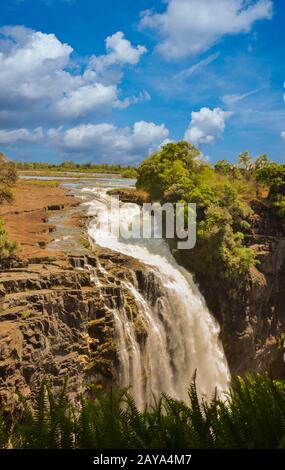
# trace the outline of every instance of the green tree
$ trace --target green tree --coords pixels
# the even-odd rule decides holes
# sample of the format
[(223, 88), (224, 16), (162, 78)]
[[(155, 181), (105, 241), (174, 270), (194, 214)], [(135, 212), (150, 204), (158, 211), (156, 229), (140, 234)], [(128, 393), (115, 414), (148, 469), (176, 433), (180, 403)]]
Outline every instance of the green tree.
[(285, 195), (285, 164), (270, 163), (257, 169), (255, 173), (256, 179), (259, 183), (265, 184), (269, 186), (270, 190), (269, 196), (272, 197), (278, 194)]
[(121, 176), (124, 178), (129, 178), (133, 179), (137, 178), (138, 172), (137, 174), (137, 169), (133, 167), (128, 167), (121, 172)]
[(76, 164), (72, 161), (65, 161), (61, 164), (62, 168), (67, 169), (72, 169), (76, 168)]
[(18, 247), (18, 243), (9, 240), (9, 237), (7, 231), (6, 231), (4, 222), (0, 217), (0, 261), (8, 257), (15, 252)]
[(254, 165), (254, 163), (252, 158), (247, 150), (239, 155), (238, 163), (239, 163), (240, 168), (244, 169), (245, 171), (249, 173), (253, 171)]
[[(240, 168), (225, 161), (218, 161), (214, 170), (208, 165), (203, 163), (198, 159), (199, 151), (185, 142), (179, 142), (175, 144), (167, 144), (161, 151), (157, 152), (143, 162), (138, 170), (138, 176), (137, 187), (149, 193), (151, 200), (158, 200), (162, 202), (181, 202), (197, 204), (197, 226), (198, 230), (197, 245), (197, 251), (201, 254), (200, 258), (207, 260), (209, 269), (216, 270), (218, 266), (222, 266), (226, 276), (237, 277), (244, 274), (248, 268), (256, 262), (254, 253), (246, 247), (243, 233), (249, 229), (251, 211), (249, 205), (239, 195), (242, 186), (239, 180), (243, 178)], [(248, 154), (241, 159), (244, 163), (248, 162)]]
[(256, 171), (264, 167), (269, 164), (269, 160), (267, 155), (264, 154), (264, 155), (259, 156), (256, 160), (254, 164), (254, 170)]
[[(13, 196), (11, 190), (16, 181), (17, 177), (15, 166), (11, 163), (7, 162), (6, 158), (3, 157), (3, 154), (0, 154), (0, 204), (7, 202), (11, 202)], [(18, 245), (14, 242), (9, 240), (8, 234), (5, 228), (4, 221), (0, 218), (0, 261), (10, 256), (16, 250)]]
[(229, 175), (231, 174), (232, 166), (227, 160), (221, 160), (217, 161), (214, 167), (216, 172), (220, 173), (224, 175)]
[(14, 164), (7, 162), (0, 162), (0, 205), (4, 202), (10, 202), (12, 199), (12, 194), (11, 190), (14, 184), (16, 183), (17, 177), (16, 169)]
[(269, 163), (255, 170), (256, 182), (267, 185), (269, 188), (268, 200), (275, 209), (278, 215), (282, 217), (282, 220), (285, 216), (285, 164)]
[(192, 172), (196, 172), (199, 164), (197, 158), (201, 154), (193, 145), (183, 141), (176, 143), (170, 143), (164, 146), (160, 151), (153, 154), (139, 166), (138, 171), (137, 189), (142, 189), (146, 191), (150, 194), (152, 200), (160, 200), (164, 199), (165, 193), (170, 190), (171, 186), (178, 184), (186, 189), (190, 182), (189, 177)]

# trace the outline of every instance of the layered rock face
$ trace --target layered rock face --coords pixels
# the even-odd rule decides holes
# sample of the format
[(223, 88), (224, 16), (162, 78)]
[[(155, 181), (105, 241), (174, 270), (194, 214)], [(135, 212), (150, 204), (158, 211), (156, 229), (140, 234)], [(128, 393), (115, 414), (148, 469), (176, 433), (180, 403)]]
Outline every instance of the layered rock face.
[(105, 385), (116, 380), (118, 364), (114, 323), (112, 309), (127, 305), (137, 329), (137, 334), (141, 341), (146, 333), (140, 324), (136, 305), (129, 292), (124, 290), (123, 280), (143, 285), (146, 274), (145, 269), (132, 259), (101, 249), (96, 256), (70, 256), (66, 259), (62, 258), (51, 264), (30, 264), (18, 261), (2, 267), (0, 278), (0, 301), (1, 305), (0, 328), (0, 405), (14, 411), (17, 406), (16, 391), (31, 398), (43, 379), (47, 379), (53, 388), (62, 386), (64, 379), (68, 378), (68, 393), (75, 403), (88, 382), (93, 382)]
[(255, 215), (252, 220), (252, 229), (247, 238), (247, 244), (253, 248), (257, 254), (259, 264), (250, 270), (247, 276), (237, 282), (227, 279), (222, 269), (214, 273), (201, 260), (197, 261), (191, 252), (175, 253), (176, 259), (193, 273), (205, 298), (210, 309), (218, 320), (221, 327), (221, 337), (229, 365), (232, 373), (242, 375), (251, 370), (262, 372), (271, 367), (276, 378), (285, 378), (284, 348), (285, 344), (285, 230), (281, 219), (276, 217), (270, 209), (260, 203), (256, 203), (254, 209)]

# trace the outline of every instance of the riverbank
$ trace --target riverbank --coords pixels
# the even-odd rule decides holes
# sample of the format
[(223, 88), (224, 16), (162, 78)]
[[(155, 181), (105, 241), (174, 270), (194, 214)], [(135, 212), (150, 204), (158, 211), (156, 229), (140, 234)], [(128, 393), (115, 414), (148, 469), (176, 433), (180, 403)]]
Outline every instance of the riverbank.
[(69, 178), (80, 179), (93, 179), (95, 180), (99, 178), (104, 178), (121, 179), (121, 173), (96, 172), (92, 171), (84, 171), (81, 169), (76, 171), (75, 170), (71, 171), (47, 170), (18, 170), (17, 172), (20, 177), (41, 177), (45, 178), (45, 177), (54, 179), (59, 178), (64, 178), (71, 179)]
[(82, 223), (80, 210), (77, 210), (81, 200), (73, 196), (56, 181), (28, 180), (18, 180), (16, 185), (13, 191), (14, 199), (12, 203), (7, 203), (0, 206), (0, 215), (4, 220), (11, 239), (19, 242), (19, 249), (16, 255), (26, 259), (60, 256), (61, 252), (57, 247), (49, 245), (56, 237), (57, 224), (53, 223), (54, 216), (56, 215), (58, 220), (62, 224), (67, 227), (70, 232), (79, 232), (78, 228)]

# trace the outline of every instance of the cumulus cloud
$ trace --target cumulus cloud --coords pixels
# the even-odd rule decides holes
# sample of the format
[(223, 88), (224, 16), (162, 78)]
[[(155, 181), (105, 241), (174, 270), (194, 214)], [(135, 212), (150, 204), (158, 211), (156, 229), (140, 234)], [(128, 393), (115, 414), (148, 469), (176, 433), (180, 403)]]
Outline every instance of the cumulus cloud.
[(112, 84), (104, 83), (96, 69), (99, 63), (106, 69), (110, 69), (116, 64), (120, 71), (124, 64), (134, 65), (138, 63), (141, 56), (146, 50), (143, 46), (133, 47), (120, 31), (106, 39), (107, 55), (97, 58), (93, 57), (89, 59), (86, 69), (82, 73), (72, 60), (73, 49), (70, 45), (63, 43), (53, 34), (47, 34), (20, 26), (0, 28), (0, 122), (9, 123), (9, 127), (19, 127), (27, 123), (32, 126), (41, 119), (41, 124), (59, 121), (63, 119), (76, 119), (88, 113), (94, 112), (94, 118), (98, 118), (101, 111), (105, 113), (123, 102), (125, 107), (136, 102), (133, 98), (126, 100), (120, 98), (119, 82), (122, 77), (122, 73), (116, 74)]
[(80, 156), (87, 157), (91, 160), (110, 162), (138, 162), (149, 153), (156, 149), (168, 136), (169, 132), (164, 124), (158, 125), (151, 122), (139, 121), (134, 124), (132, 128), (119, 128), (112, 124), (105, 123), (97, 124), (87, 124), (76, 126), (66, 130), (60, 129), (49, 129), (48, 136), (51, 145), (64, 153), (71, 153)]
[(22, 144), (26, 144), (37, 143), (43, 139), (44, 135), (42, 128), (37, 128), (32, 131), (28, 131), (30, 130), (23, 128), (18, 129), (10, 130), (0, 130), (0, 145), (6, 145)]
[(148, 51), (144, 46), (139, 45), (135, 47), (133, 47), (130, 41), (125, 38), (123, 33), (119, 31), (111, 36), (108, 36), (105, 41), (107, 54), (99, 56), (93, 56), (90, 62), (91, 66), (98, 70), (104, 69), (111, 66), (118, 65), (123, 65), (127, 64), (134, 65), (138, 63), (142, 55)]
[(282, 131), (281, 133), (281, 137), (284, 141), (285, 139), (285, 131)]
[(191, 113), (191, 121), (187, 130), (185, 134), (184, 139), (188, 141), (194, 145), (209, 144), (213, 142), (217, 139), (223, 135), (225, 129), (226, 121), (233, 114), (230, 112), (226, 112), (219, 108), (211, 109), (205, 107), (200, 109), (200, 111)]
[(2, 38), (0, 45), (0, 66), (1, 70), (0, 79), (0, 89), (1, 97), (21, 98), (34, 99), (52, 97), (63, 88), (71, 86), (76, 79), (64, 71), (68, 63), (73, 50), (69, 45), (61, 43), (53, 34), (45, 34), (22, 27), (5, 27), (0, 29), (0, 38)]
[(74, 118), (86, 113), (99, 108), (110, 109), (115, 105), (117, 98), (117, 90), (115, 86), (106, 86), (96, 82), (94, 85), (85, 85), (71, 92), (60, 100), (55, 106), (55, 108), (61, 117), (67, 117), (72, 115)]
[(174, 59), (196, 54), (207, 50), (220, 40), (224, 36), (244, 33), (248, 33), (256, 21), (271, 18), (273, 13), (273, 4), (271, 0), (166, 0), (167, 6), (165, 11), (160, 14), (149, 11), (143, 12), (140, 24), (142, 28), (149, 28), (158, 32), (161, 38), (161, 41), (156, 49), (164, 56), (169, 59)]

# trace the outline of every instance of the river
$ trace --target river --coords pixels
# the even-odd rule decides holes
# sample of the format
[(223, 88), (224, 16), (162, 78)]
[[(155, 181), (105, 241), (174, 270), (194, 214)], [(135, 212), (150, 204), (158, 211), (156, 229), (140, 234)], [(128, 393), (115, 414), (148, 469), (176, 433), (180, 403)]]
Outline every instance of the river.
[[(89, 212), (93, 217), (88, 230), (90, 238), (98, 245), (135, 258), (146, 265), (157, 281), (158, 291), (155, 301), (131, 282), (127, 284), (137, 304), (143, 323), (147, 326), (148, 335), (146, 344), (142, 345), (137, 341), (132, 320), (123, 312), (115, 312), (120, 363), (119, 385), (123, 387), (131, 384), (134, 397), (138, 405), (150, 404), (154, 396), (158, 398), (162, 392), (177, 399), (187, 401), (187, 391), (195, 371), (197, 369), (197, 384), (200, 395), (211, 396), (216, 388), (219, 394), (228, 389), (230, 376), (223, 349), (219, 341), (219, 327), (207, 308), (205, 301), (193, 279), (192, 275), (183, 268), (179, 266), (172, 255), (166, 242), (160, 239), (116, 239), (111, 232), (106, 210), (102, 210), (102, 203), (108, 204), (109, 199), (104, 189), (84, 187), (82, 191), (89, 194)], [(120, 222), (126, 228), (135, 221), (138, 211), (134, 204), (122, 204), (120, 208)]]
[[(201, 396), (211, 397), (216, 389), (220, 395), (229, 388), (230, 375), (224, 352), (219, 339), (219, 326), (207, 308), (205, 301), (193, 279), (192, 275), (177, 263), (171, 253), (167, 243), (162, 239), (120, 239), (112, 235), (106, 209), (102, 211), (102, 204), (109, 205), (108, 189), (120, 186), (129, 187), (134, 186), (134, 180), (101, 179), (97, 181), (66, 181), (62, 184), (71, 190), (75, 195), (80, 197), (91, 218), (88, 229), (89, 238), (99, 246), (133, 257), (146, 266), (146, 270), (151, 279), (150, 286), (156, 293), (150, 294), (148, 285), (142, 290), (133, 280), (135, 276), (130, 275), (130, 281), (126, 281), (124, 287), (128, 289), (136, 304), (140, 316), (140, 320), (148, 332), (146, 341), (143, 343), (137, 338), (133, 320), (130, 316), (126, 305), (112, 312), (116, 329), (116, 343), (119, 359), (118, 384), (121, 388), (130, 386), (137, 405), (142, 408), (164, 393), (179, 400), (188, 401), (187, 390), (192, 380), (193, 375), (197, 370), (197, 388)], [(121, 203), (119, 210), (120, 221), (126, 228), (135, 221), (137, 214), (137, 206)]]

